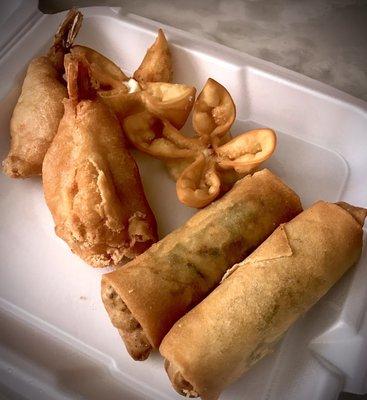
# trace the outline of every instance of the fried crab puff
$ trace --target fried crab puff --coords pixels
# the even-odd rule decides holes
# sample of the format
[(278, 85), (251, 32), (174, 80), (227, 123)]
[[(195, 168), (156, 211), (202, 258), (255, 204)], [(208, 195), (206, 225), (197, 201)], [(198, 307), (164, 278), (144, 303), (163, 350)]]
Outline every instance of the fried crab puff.
[(169, 118), (164, 118), (163, 113), (159, 114), (148, 109), (125, 117), (123, 121), (123, 129), (129, 140), (134, 146), (143, 152), (167, 162), (172, 176), (177, 180), (176, 185), (177, 196), (182, 203), (190, 207), (201, 208), (206, 206), (218, 197), (221, 192), (228, 190), (235, 180), (257, 169), (261, 163), (268, 159), (274, 152), (276, 145), (276, 136), (274, 130), (266, 128), (252, 130), (231, 138), (229, 131), (235, 119), (236, 113), (235, 105), (228, 91), (219, 83), (209, 78), (194, 105), (192, 123), (197, 136), (191, 137), (182, 134)]
[(140, 66), (134, 73), (132, 79), (125, 75), (118, 66), (110, 60), (94, 50), (83, 46), (74, 46), (71, 51), (72, 56), (87, 66), (93, 78), (93, 85), (97, 92), (100, 99), (112, 109), (122, 124), (127, 116), (147, 111), (159, 118), (169, 121), (175, 128), (180, 129), (184, 125), (193, 106), (196, 92), (195, 88), (187, 85), (170, 83), (172, 76), (172, 63), (167, 41), (162, 30), (159, 30), (157, 39), (147, 52)]

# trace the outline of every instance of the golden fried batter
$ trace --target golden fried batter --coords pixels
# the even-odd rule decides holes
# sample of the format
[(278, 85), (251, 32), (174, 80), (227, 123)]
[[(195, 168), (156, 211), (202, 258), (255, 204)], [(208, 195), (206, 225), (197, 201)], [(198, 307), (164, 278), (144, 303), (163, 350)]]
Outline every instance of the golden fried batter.
[(20, 96), (16, 105), (10, 122), (11, 144), (9, 153), (3, 164), (3, 170), (9, 176), (15, 178), (24, 178), (41, 173), (43, 158), (51, 142), (57, 131), (58, 126), (63, 114), (62, 100), (67, 96), (66, 86), (62, 81), (64, 55), (69, 49), (80, 27), (82, 19), (82, 14), (73, 9), (69, 12), (55, 36), (54, 43), (47, 56), (39, 57), (31, 61), (27, 71)]
[(65, 113), (60, 123), (58, 131), (45, 157), (43, 167), (43, 182), (46, 201), (55, 221), (57, 235), (66, 241), (72, 250), (88, 263), (96, 267), (101, 267), (119, 264), (124, 257), (132, 258), (146, 250), (157, 239), (155, 219), (145, 197), (137, 166), (125, 146), (120, 126), (117, 119), (103, 102), (97, 98), (89, 83), (89, 72), (79, 61), (72, 62), (65, 60), (67, 67), (69, 99), (64, 100)]
[(133, 76), (139, 83), (150, 82), (171, 82), (172, 78), (172, 66), (171, 55), (168, 46), (168, 44), (162, 29), (159, 29), (157, 38), (153, 45), (148, 50), (140, 66), (135, 72)]

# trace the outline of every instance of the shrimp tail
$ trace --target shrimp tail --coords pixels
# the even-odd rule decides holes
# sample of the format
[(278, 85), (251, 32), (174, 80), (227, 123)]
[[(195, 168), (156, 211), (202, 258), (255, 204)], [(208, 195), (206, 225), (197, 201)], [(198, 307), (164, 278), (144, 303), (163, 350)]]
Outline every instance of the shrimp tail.
[(72, 45), (80, 29), (82, 22), (83, 16), (81, 12), (74, 8), (72, 8), (68, 13), (55, 34), (53, 44), (48, 53), (48, 56), (53, 63), (55, 67), (60, 73), (64, 73), (64, 55), (69, 52)]

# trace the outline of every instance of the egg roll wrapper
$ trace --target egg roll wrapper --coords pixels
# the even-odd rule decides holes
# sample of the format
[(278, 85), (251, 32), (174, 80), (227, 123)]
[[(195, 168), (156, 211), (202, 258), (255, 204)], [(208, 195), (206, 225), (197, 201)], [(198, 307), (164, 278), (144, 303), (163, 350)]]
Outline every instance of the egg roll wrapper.
[(224, 388), (237, 379), (255, 363), (271, 351), (276, 343), (296, 319), (316, 303), (360, 257), (362, 246), (362, 226), (365, 213), (362, 209), (355, 209), (352, 216), (343, 204), (339, 205), (323, 202), (318, 202), (289, 222), (277, 228), (271, 236), (246, 259), (229, 270), (222, 282), (208, 297), (176, 323), (164, 339), (160, 347), (160, 351), (165, 360), (166, 369), (175, 389), (183, 395), (200, 395), (203, 400), (216, 400)]
[[(226, 270), (245, 257), (273, 232), (278, 225), (291, 219), (302, 210), (298, 196), (277, 177), (268, 170), (262, 170), (237, 182), (231, 191), (219, 200), (196, 214), (180, 228), (174, 231), (137, 258), (122, 268), (103, 276), (102, 281), (102, 298), (113, 323), (120, 331), (125, 329), (125, 325), (115, 303), (116, 296), (121, 299), (141, 327), (144, 335), (142, 342), (148, 341), (152, 347), (158, 347), (164, 336), (176, 321), (205, 297), (220, 281)], [(136, 359), (141, 359), (139, 352), (132, 353), (126, 340), (127, 350)], [(114, 292), (113, 299), (106, 294), (112, 288)], [(141, 350), (147, 355), (143, 346)]]

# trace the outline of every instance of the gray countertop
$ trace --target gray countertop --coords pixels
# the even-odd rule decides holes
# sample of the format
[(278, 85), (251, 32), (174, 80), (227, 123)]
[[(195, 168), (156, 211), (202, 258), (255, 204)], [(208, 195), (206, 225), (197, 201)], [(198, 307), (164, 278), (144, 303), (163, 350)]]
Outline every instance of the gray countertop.
[(157, 1), (137, 0), (82, 0), (76, 1), (40, 0), (40, 9), (45, 12), (56, 12), (74, 5), (82, 6), (91, 5), (109, 5), (122, 6), (124, 10), (179, 28), (285, 67), (321, 81), (361, 99), (367, 101), (367, 0), (234, 0), (230, 1), (220, 0), (161, 0)]

